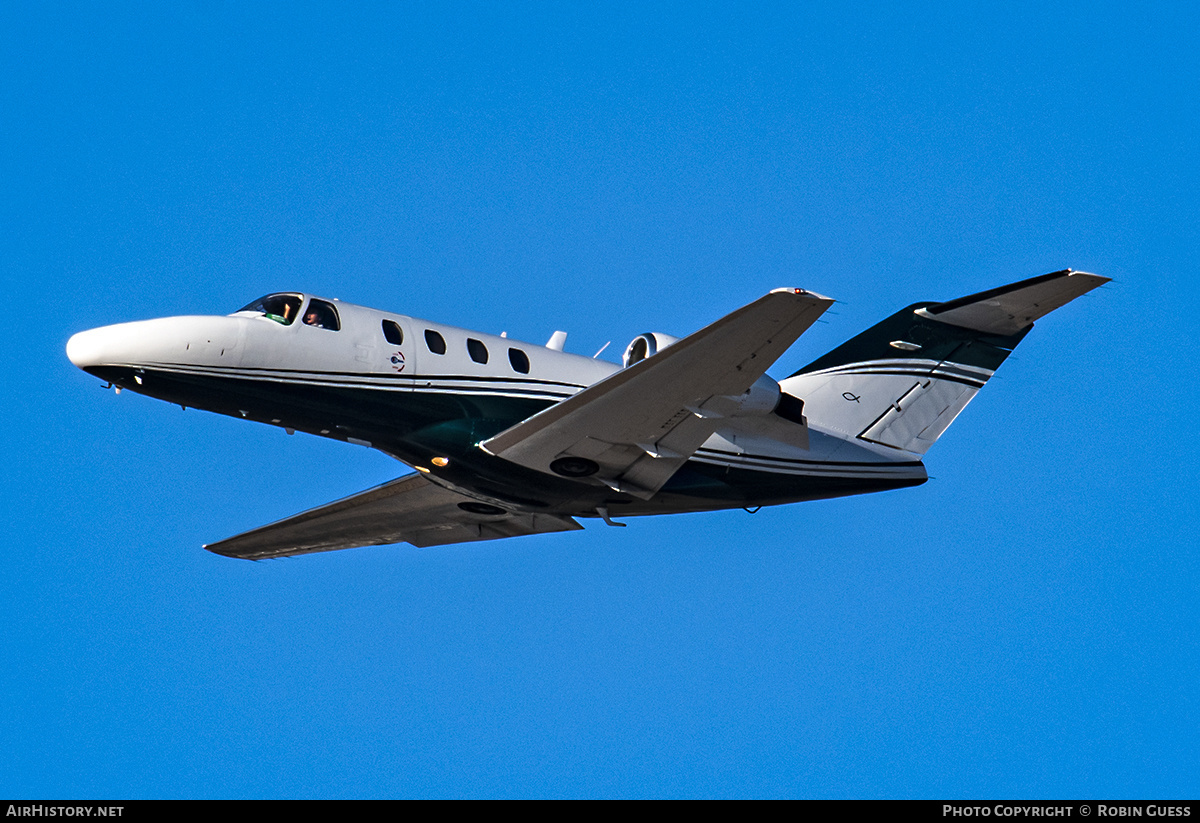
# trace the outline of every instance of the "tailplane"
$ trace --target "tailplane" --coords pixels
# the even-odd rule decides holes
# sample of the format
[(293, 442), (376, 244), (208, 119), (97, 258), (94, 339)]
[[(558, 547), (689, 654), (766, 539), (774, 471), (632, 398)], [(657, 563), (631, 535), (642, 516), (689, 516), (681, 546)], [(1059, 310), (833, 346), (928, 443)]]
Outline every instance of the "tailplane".
[(1029, 331), (1036, 320), (1108, 281), (1106, 277), (1064, 270), (943, 303), (918, 303), (894, 314), (779, 383), (784, 392), (802, 399), (809, 424), (830, 432), (911, 453), (924, 455)]

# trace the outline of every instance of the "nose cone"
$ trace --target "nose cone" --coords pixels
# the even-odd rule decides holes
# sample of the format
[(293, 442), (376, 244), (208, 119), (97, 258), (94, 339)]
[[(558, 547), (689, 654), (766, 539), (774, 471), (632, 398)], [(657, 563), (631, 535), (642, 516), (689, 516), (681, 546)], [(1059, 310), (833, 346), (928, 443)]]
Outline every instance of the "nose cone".
[(167, 364), (205, 364), (216, 358), (228, 364), (239, 349), (243, 319), (228, 317), (174, 317), (106, 326), (81, 332), (71, 337), (66, 346), (67, 357), (79, 368), (89, 370), (105, 367), (151, 367)]
[(82, 369), (110, 366), (140, 365), (151, 359), (169, 336), (171, 318), (161, 320), (152, 320), (106, 326), (81, 332), (71, 337), (67, 343), (66, 352), (72, 363)]
[(66, 348), (67, 356), (76, 367), (83, 369), (93, 366), (104, 365), (109, 359), (108, 355), (113, 349), (111, 327), (103, 327), (82, 332), (75, 334), (68, 340)]

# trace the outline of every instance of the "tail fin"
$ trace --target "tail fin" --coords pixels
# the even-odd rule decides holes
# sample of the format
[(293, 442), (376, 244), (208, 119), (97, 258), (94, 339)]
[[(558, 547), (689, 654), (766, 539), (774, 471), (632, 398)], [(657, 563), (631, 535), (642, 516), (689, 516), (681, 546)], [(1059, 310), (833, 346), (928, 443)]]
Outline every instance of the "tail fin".
[(943, 303), (919, 303), (897, 312), (779, 383), (784, 391), (803, 400), (809, 424), (838, 434), (913, 453), (924, 455), (1029, 331), (1034, 321), (1106, 282), (1108, 278), (1064, 270)]

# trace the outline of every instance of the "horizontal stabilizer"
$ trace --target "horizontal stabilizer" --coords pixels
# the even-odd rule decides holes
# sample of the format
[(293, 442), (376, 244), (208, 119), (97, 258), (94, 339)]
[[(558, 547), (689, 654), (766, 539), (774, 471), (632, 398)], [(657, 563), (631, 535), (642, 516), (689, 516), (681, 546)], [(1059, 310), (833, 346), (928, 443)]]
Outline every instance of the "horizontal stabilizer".
[(405, 542), (421, 547), (494, 539), (529, 534), (577, 530), (583, 528), (570, 517), (506, 511), (437, 485), (418, 474), (405, 476), (352, 496), (206, 546), (207, 550), (226, 556), (254, 560), (357, 547)]
[(946, 323), (990, 334), (1011, 335), (1029, 326), (1038, 319), (1108, 281), (1105, 277), (1067, 269), (942, 303), (928, 306), (919, 312), (924, 316)]

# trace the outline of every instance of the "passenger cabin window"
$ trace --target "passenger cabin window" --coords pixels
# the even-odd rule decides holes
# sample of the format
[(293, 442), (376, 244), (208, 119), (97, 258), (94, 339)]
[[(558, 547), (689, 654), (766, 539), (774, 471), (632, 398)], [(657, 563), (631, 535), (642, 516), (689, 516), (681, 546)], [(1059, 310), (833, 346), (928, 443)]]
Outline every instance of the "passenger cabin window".
[(391, 345), (400, 346), (403, 342), (403, 333), (398, 324), (393, 321), (384, 319), (382, 322), (382, 330), (385, 338)]
[(484, 343), (476, 339), (468, 338), (467, 343), (467, 348), (470, 356), (473, 361), (480, 364), (486, 364), (488, 361), (488, 352)]
[(304, 324), (328, 330), (337, 331), (341, 328), (337, 312), (333, 305), (322, 300), (312, 299), (303, 318)]
[(528, 374), (530, 370), (530, 362), (528, 356), (524, 351), (514, 348), (510, 348), (508, 352), (510, 363), (514, 371), (523, 374)]
[(427, 347), (431, 353), (440, 355), (444, 355), (447, 349), (445, 340), (441, 334), (432, 330), (425, 330), (424, 335)]
[(302, 298), (299, 294), (273, 294), (264, 297), (238, 310), (259, 312), (270, 319), (284, 325), (291, 325), (299, 314)]

